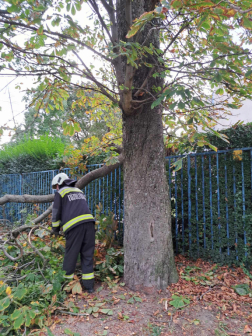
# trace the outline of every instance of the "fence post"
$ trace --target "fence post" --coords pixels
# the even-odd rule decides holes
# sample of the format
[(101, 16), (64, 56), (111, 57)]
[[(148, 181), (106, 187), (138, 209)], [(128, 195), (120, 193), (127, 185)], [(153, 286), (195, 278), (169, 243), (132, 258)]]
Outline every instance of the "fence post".
[(204, 249), (206, 249), (206, 225), (205, 208), (205, 190), (204, 173), (204, 157), (202, 154), (202, 161), (201, 159), (202, 163), (202, 198), (203, 214), (203, 223), (204, 239)]
[(230, 254), (229, 239), (229, 222), (228, 205), (228, 197), (227, 180), (227, 171), (226, 156), (226, 152), (225, 154), (225, 194), (226, 210), (226, 222), (227, 238), (228, 242), (227, 247), (227, 251), (228, 255)]
[(217, 177), (217, 204), (218, 220), (218, 233), (219, 233), (220, 253), (221, 255), (221, 232), (220, 215), (220, 198), (219, 181), (219, 156), (217, 152), (216, 157), (216, 161)]
[(244, 177), (244, 168), (243, 159), (241, 162), (242, 178), (242, 201), (243, 207), (242, 205), (243, 211), (243, 221), (244, 237), (245, 254), (245, 257), (247, 257), (247, 250), (246, 252), (247, 246), (246, 232), (245, 225), (245, 217), (246, 213), (245, 204), (245, 194)]
[(189, 237), (189, 254), (191, 251), (191, 181), (190, 166), (191, 164), (190, 159), (190, 155), (188, 155), (187, 158), (187, 164), (188, 182), (188, 219)]

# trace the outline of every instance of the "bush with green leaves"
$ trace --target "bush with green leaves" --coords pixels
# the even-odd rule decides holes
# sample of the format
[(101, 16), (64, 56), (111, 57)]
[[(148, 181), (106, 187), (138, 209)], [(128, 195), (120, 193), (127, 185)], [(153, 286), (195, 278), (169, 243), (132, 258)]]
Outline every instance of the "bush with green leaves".
[(229, 143), (227, 143), (219, 138), (215, 136), (212, 135), (208, 135), (209, 141), (220, 150), (222, 149), (243, 148), (248, 147), (252, 147), (252, 123), (249, 123), (245, 124), (239, 124), (224, 130), (221, 130), (220, 133), (225, 135), (228, 137)]
[[(11, 228), (7, 228), (2, 227), (0, 244), (2, 249), (0, 251), (0, 336), (15, 336), (28, 335), (35, 329), (46, 329), (50, 324), (50, 317), (57, 309), (66, 311), (72, 308), (75, 313), (79, 313), (79, 308), (75, 307), (74, 304), (70, 306), (65, 300), (67, 295), (68, 287), (75, 293), (81, 293), (81, 288), (79, 280), (77, 277), (66, 286), (62, 266), (65, 242), (63, 237), (55, 238), (49, 237), (50, 231), (46, 225), (33, 225), (34, 215), (27, 214), (25, 226), (15, 226)], [(95, 259), (95, 278), (107, 282), (109, 286), (119, 281), (123, 273), (123, 249), (118, 246), (118, 242), (114, 238), (117, 226), (112, 213), (105, 217), (101, 213), (98, 217), (102, 222), (100, 229), (96, 234), (96, 239), (97, 247)], [(19, 232), (18, 237), (14, 232)], [(21, 248), (24, 252), (21, 256)]]
[(123, 248), (119, 244), (117, 237), (118, 232), (118, 223), (115, 219), (115, 215), (111, 212), (108, 212), (108, 214), (103, 214), (102, 207), (100, 203), (97, 207), (96, 220), (96, 229), (97, 227), (96, 236), (95, 265), (96, 265), (95, 271), (96, 276), (102, 281), (106, 280), (108, 278), (112, 279), (116, 277), (122, 277), (124, 270), (124, 255)]
[(24, 136), (23, 140), (17, 143), (11, 143), (3, 145), (0, 154), (0, 174), (9, 174), (20, 173), (44, 170), (57, 169), (62, 165), (62, 160), (64, 152), (65, 145), (60, 138), (55, 137), (51, 137), (47, 135), (43, 135), (36, 139), (31, 139)]
[[(49, 238), (47, 229), (42, 228), (35, 230), (31, 238), (32, 246), (29, 243), (28, 233), (33, 226), (30, 218), (28, 218), (26, 224), (27, 229), (22, 231), (13, 241), (19, 244), (8, 242), (7, 236), (3, 233), (1, 244), (5, 249), (10, 257), (6, 257), (1, 249), (0, 257), (0, 335), (5, 336), (24, 335), (28, 335), (33, 328), (42, 328), (48, 325), (50, 317), (58, 306), (63, 304), (66, 297), (66, 293), (60, 290), (65, 280), (63, 276), (62, 264), (63, 254), (57, 246), (63, 244), (62, 238), (59, 240)], [(23, 256), (19, 259), (20, 251), (21, 247), (23, 251)], [(39, 254), (42, 254), (43, 260)]]
[(124, 271), (124, 255), (123, 248), (114, 248), (112, 247), (106, 251), (105, 259), (96, 261), (95, 274), (101, 281), (106, 281), (109, 277), (112, 281), (115, 277), (120, 277), (123, 275)]

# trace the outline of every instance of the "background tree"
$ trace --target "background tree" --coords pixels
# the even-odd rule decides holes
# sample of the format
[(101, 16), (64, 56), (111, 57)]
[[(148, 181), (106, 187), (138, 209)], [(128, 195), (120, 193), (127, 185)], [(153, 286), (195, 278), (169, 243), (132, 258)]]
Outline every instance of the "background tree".
[[(105, 166), (80, 180), (77, 185), (81, 187), (89, 181), (106, 173), (123, 162), (125, 194), (125, 228), (124, 235), (125, 257), (125, 282), (133, 289), (165, 288), (168, 284), (178, 280), (174, 263), (170, 225), (170, 203), (164, 161), (163, 122), (169, 127), (169, 138), (174, 138), (182, 127), (179, 141), (189, 139), (191, 151), (195, 144), (202, 146), (208, 143), (203, 134), (198, 136), (198, 125), (211, 129), (214, 119), (228, 107), (239, 108), (241, 97), (251, 97), (251, 51), (245, 46), (250, 43), (252, 24), (250, 20), (251, 1), (187, 0), (141, 0), (137, 1), (125, 0), (87, 0), (83, 3), (76, 1), (52, 2), (7, 0), (5, 9), (0, 10), (2, 62), (5, 74), (23, 76), (38, 76), (39, 90), (44, 94), (37, 101), (36, 108), (43, 108), (50, 113), (49, 104), (52, 100), (57, 108), (63, 109), (63, 100), (67, 98), (70, 83), (77, 88), (77, 100), (72, 104), (73, 112), (77, 105), (85, 104), (85, 92), (95, 92), (99, 94), (93, 104), (106, 104), (109, 100), (111, 108), (117, 107), (121, 109), (123, 125), (123, 139), (122, 148), (117, 148), (121, 141), (111, 136), (110, 148), (122, 153), (117, 157), (118, 162), (111, 166)], [(98, 67), (87, 61), (87, 52), (93, 53), (92, 60), (99, 60), (102, 65)], [(87, 3), (92, 11), (89, 24), (83, 18)], [(27, 39), (19, 41), (17, 37), (26, 32)], [(212, 92), (218, 93), (218, 100), (212, 102)], [(82, 16), (78, 21), (78, 10)], [(69, 125), (63, 125), (69, 130)]]
[[(16, 141), (22, 140), (24, 135), (32, 138), (41, 136), (45, 134), (56, 137), (60, 137), (64, 143), (68, 144), (73, 143), (75, 147), (80, 147), (84, 139), (95, 135), (97, 138), (102, 139), (103, 135), (107, 133), (108, 129), (103, 118), (95, 118), (95, 113), (102, 115), (103, 111), (97, 108), (96, 112), (92, 112), (92, 108), (89, 104), (89, 98), (93, 99), (93, 94), (86, 95), (87, 101), (85, 105), (80, 107), (76, 107), (73, 114), (72, 109), (72, 103), (77, 99), (76, 94), (76, 89), (72, 90), (69, 90), (69, 97), (63, 101), (63, 109), (57, 109), (55, 104), (50, 104), (50, 113), (48, 113), (43, 109), (35, 109), (36, 102), (41, 92), (35, 89), (33, 89), (25, 95), (23, 99), (27, 104), (27, 109), (24, 115), (24, 123), (20, 125), (14, 133), (11, 140)], [(76, 123), (79, 127), (75, 129), (72, 138), (62, 132), (62, 125), (64, 121), (67, 124)]]

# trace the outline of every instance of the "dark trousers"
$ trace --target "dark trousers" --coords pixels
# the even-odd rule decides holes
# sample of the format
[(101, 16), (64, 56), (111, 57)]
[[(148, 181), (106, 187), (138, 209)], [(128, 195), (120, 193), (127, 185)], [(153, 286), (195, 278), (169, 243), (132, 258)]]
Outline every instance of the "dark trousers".
[(66, 273), (66, 279), (72, 279), (74, 274), (75, 269), (78, 256), (80, 253), (81, 261), (82, 273), (82, 277), (90, 279), (94, 279), (93, 270), (93, 259), (95, 244), (95, 227), (94, 222), (87, 222), (78, 225), (70, 230), (66, 233), (66, 246), (64, 260), (63, 265), (63, 269)]

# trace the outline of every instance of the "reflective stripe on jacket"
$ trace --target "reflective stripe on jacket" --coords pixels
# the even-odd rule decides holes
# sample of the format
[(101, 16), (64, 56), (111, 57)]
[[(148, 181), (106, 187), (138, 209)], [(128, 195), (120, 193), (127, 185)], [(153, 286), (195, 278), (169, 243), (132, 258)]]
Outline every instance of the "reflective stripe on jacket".
[[(54, 232), (60, 230), (60, 227), (62, 227), (64, 232), (66, 232), (79, 224), (92, 221), (95, 222), (95, 220), (90, 211), (85, 196), (81, 190), (74, 187), (75, 181), (71, 179), (64, 181), (64, 186), (58, 190), (55, 194), (52, 213), (52, 228)], [(65, 185), (65, 181), (67, 185)]]

